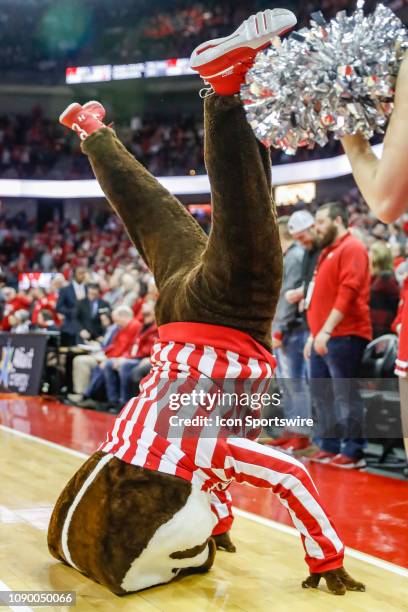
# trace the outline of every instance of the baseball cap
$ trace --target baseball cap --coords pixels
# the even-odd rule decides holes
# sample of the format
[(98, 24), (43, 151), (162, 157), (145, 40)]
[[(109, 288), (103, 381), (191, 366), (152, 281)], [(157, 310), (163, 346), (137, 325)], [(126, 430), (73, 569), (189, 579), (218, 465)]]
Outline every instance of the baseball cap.
[(315, 223), (313, 215), (309, 212), (305, 210), (301, 210), (293, 213), (290, 217), (288, 223), (288, 230), (290, 234), (295, 234), (304, 231), (309, 228), (313, 226)]

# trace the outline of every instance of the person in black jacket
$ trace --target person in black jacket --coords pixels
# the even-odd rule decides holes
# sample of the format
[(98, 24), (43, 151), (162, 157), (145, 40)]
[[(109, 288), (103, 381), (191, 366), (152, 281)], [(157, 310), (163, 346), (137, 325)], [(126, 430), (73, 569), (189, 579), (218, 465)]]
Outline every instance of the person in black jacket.
[(74, 274), (72, 282), (68, 285), (60, 290), (56, 308), (57, 312), (64, 317), (61, 329), (61, 344), (64, 346), (71, 346), (76, 344), (79, 330), (77, 320), (75, 316), (78, 301), (83, 299), (87, 296), (85, 283), (86, 269), (83, 267), (79, 267), (74, 270)]
[(77, 302), (75, 319), (77, 324), (79, 339), (80, 341), (95, 340), (103, 336), (105, 331), (101, 321), (101, 314), (109, 314), (110, 310), (109, 304), (100, 297), (100, 289), (97, 283), (87, 284), (87, 297)]

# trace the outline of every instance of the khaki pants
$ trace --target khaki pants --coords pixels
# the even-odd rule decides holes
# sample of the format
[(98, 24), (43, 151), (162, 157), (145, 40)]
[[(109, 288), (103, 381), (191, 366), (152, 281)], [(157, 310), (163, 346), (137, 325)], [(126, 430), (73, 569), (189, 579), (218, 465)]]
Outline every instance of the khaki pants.
[(84, 395), (84, 394), (90, 383), (92, 370), (98, 365), (97, 358), (93, 355), (79, 355), (73, 359), (73, 388), (75, 394)]

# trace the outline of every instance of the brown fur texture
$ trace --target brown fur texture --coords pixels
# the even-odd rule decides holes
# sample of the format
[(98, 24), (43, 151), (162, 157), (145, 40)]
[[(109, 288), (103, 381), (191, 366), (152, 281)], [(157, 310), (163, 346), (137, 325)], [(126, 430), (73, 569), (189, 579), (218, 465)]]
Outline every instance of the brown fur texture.
[(61, 535), (66, 516), (76, 494), (80, 490), (86, 479), (100, 461), (103, 455), (102, 453), (95, 453), (86, 461), (70, 480), (58, 498), (51, 517), (48, 530), (48, 546), (51, 554), (56, 558), (65, 562), (65, 559), (61, 544)]
[(227, 552), (234, 553), (236, 552), (236, 547), (233, 543), (231, 539), (230, 533), (229, 531), (213, 536), (216, 546), (217, 550), (223, 550)]
[[(208, 572), (211, 568), (214, 562), (216, 553), (216, 547), (215, 542), (213, 538), (209, 538), (208, 542), (205, 543), (204, 547), (208, 545), (209, 549), (209, 553), (207, 561), (202, 565), (198, 567), (184, 568), (179, 571), (177, 575), (177, 579), (187, 575), (195, 574), (199, 574)], [(190, 553), (193, 551), (189, 551)], [(192, 556), (191, 554), (188, 556)], [(170, 556), (173, 557), (173, 555)]]
[(154, 274), (160, 295), (156, 308), (157, 325), (173, 322), (199, 322), (227, 326), (246, 332), (267, 348), (271, 348), (271, 325), (279, 295), (282, 273), (282, 256), (276, 220), (276, 211), (271, 194), (271, 172), (269, 152), (256, 139), (247, 121), (238, 96), (222, 97), (214, 95), (205, 100), (205, 161), (211, 184), (213, 217), (212, 230), (208, 238), (182, 204), (161, 186), (128, 152), (109, 128), (99, 130), (86, 139), (82, 146), (92, 165), (95, 175), (113, 208), (123, 220), (130, 237)]
[[(68, 542), (70, 553), (73, 561), (81, 571), (96, 581), (104, 585), (117, 594), (125, 594), (120, 586), (133, 561), (138, 558), (159, 527), (168, 521), (184, 506), (191, 491), (191, 483), (180, 478), (131, 465), (112, 457), (107, 465), (103, 468), (89, 488), (74, 513), (69, 531)], [(105, 454), (98, 452), (91, 457), (74, 476), (63, 491), (54, 509), (49, 528), (48, 541), (50, 552), (59, 559), (65, 561), (60, 542), (61, 534), (67, 511), (86, 478)]]
[(336, 569), (321, 573), (316, 573), (310, 574), (306, 580), (302, 582), (302, 588), (317, 588), (321, 579), (324, 578), (328, 587), (329, 591), (337, 595), (345, 595), (347, 590), (365, 592), (365, 586), (363, 583), (355, 581), (346, 571), (343, 567)]

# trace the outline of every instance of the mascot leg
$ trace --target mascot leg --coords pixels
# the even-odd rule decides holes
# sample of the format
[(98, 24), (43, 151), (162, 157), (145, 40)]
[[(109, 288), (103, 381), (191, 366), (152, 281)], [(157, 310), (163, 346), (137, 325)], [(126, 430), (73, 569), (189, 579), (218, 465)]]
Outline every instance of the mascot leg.
[[(183, 286), (189, 308), (189, 320), (208, 322), (238, 329), (250, 335), (266, 347), (271, 349), (271, 326), (280, 290), (283, 266), (276, 211), (272, 197), (270, 151), (257, 141), (246, 119), (245, 114), (238, 96), (227, 97), (214, 95), (205, 99), (205, 162), (212, 189), (212, 227), (207, 246), (202, 256), (200, 264), (192, 271), (187, 284)], [(213, 492), (213, 510), (220, 520), (212, 532), (218, 548), (235, 553), (235, 547), (228, 534), (233, 522), (229, 492)], [(220, 253), (223, 261), (220, 267)]]
[[(105, 454), (95, 453), (84, 465), (68, 484), (58, 499), (50, 523), (48, 535), (49, 548), (53, 555), (119, 594), (166, 582), (179, 575), (208, 571), (214, 560), (215, 546), (210, 537), (215, 523), (209, 494), (198, 491), (184, 480), (131, 465)], [(102, 128), (90, 135), (82, 145), (90, 160), (95, 174), (113, 208), (122, 219), (131, 238), (154, 275), (160, 294), (155, 316), (159, 325), (177, 320), (188, 321), (185, 309), (185, 292), (180, 290), (199, 261), (207, 243), (207, 236), (181, 203), (174, 197), (132, 157), (109, 128)]]
[(60, 495), (51, 518), (48, 534), (49, 549), (53, 556), (75, 568), (119, 595), (170, 581), (179, 575), (208, 571), (213, 564), (215, 553), (215, 545), (210, 536), (215, 520), (209, 509), (208, 495), (184, 479), (128, 464), (108, 454), (98, 452), (93, 455), (74, 476)]
[(200, 226), (182, 204), (171, 194), (130, 154), (111, 129), (105, 128), (92, 133), (82, 144), (83, 152), (88, 156), (95, 175), (111, 206), (122, 220), (129, 235), (147, 265), (153, 273), (160, 295), (156, 308), (156, 321), (158, 326), (175, 321), (185, 321), (184, 303), (180, 303), (180, 285), (186, 283), (189, 273), (198, 263), (207, 243), (207, 236)]
[(247, 333), (269, 349), (271, 345), (271, 325), (280, 291), (283, 266), (276, 211), (271, 193), (271, 168), (269, 151), (257, 141), (246, 119), (239, 97), (211, 95), (205, 101), (205, 160), (212, 191), (212, 229), (200, 262), (180, 289), (183, 294), (178, 297), (189, 321), (205, 322), (231, 327)]

